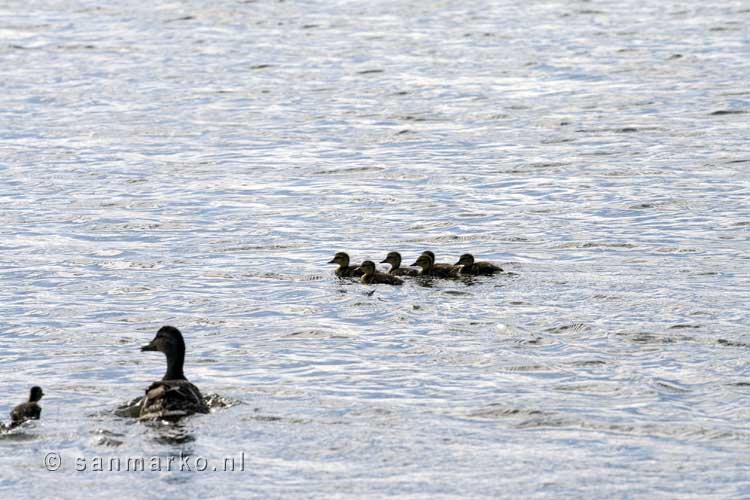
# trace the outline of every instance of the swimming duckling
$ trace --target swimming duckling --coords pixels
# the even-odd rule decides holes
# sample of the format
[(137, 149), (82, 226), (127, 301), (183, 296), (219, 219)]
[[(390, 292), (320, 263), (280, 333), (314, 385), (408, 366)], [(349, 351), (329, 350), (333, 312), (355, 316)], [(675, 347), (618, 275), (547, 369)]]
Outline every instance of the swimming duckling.
[(30, 391), (29, 398), (27, 402), (20, 404), (13, 408), (10, 414), (11, 418), (11, 423), (9, 428), (15, 427), (23, 423), (28, 420), (39, 420), (41, 413), (41, 408), (37, 402), (40, 401), (44, 394), (40, 386), (33, 386)]
[(404, 284), (402, 280), (394, 276), (376, 270), (374, 262), (368, 260), (363, 262), (359, 267), (363, 273), (359, 281), (364, 284), (380, 284), (399, 285)]
[(185, 345), (182, 334), (177, 328), (170, 326), (163, 326), (158, 331), (154, 339), (147, 345), (141, 347), (141, 351), (160, 351), (166, 355), (167, 363), (167, 370), (161, 381), (154, 382), (146, 389), (145, 394), (140, 406), (139, 420), (161, 419), (176, 420), (181, 417), (197, 413), (210, 413), (198, 388), (186, 379), (183, 370), (185, 351)]
[(335, 272), (336, 276), (341, 277), (360, 277), (364, 273), (356, 266), (349, 266), (350, 258), (346, 252), (337, 252), (332, 260), (327, 263), (332, 264), (338, 264), (339, 266)]
[(399, 252), (392, 251), (388, 253), (386, 258), (380, 263), (387, 263), (391, 265), (391, 268), (388, 272), (389, 275), (400, 276), (416, 276), (419, 274), (419, 270), (410, 268), (401, 268), (400, 266), (402, 258)]
[(435, 263), (435, 256), (434, 252), (428, 250), (421, 253), (421, 255), (427, 256), (431, 259), (432, 263), (433, 269), (443, 269), (445, 273), (450, 273), (455, 275), (456, 271), (455, 266), (451, 264), (447, 263)]
[(423, 253), (412, 266), (417, 266), (421, 268), (419, 275), (422, 276), (431, 276), (445, 278), (453, 278), (458, 276), (460, 268), (449, 264), (435, 264), (429, 254)]
[(466, 275), (491, 275), (495, 273), (504, 271), (500, 267), (492, 263), (483, 261), (475, 262), (473, 255), (467, 253), (462, 255), (456, 263), (455, 266), (462, 266), (460, 272)]

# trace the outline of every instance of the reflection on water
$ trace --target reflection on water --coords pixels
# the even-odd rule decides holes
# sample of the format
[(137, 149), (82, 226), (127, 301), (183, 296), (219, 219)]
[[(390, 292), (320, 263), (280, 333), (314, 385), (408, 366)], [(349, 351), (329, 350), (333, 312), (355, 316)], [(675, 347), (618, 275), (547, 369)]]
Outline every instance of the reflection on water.
[[(45, 387), (42, 420), (0, 434), (1, 489), (37, 496), (78, 496), (82, 480), (97, 495), (133, 493), (134, 475), (75, 472), (75, 457), (107, 456), (246, 458), (242, 476), (172, 471), (139, 474), (137, 486), (162, 497), (187, 488), (196, 496), (630, 496), (667, 491), (669, 496), (748, 496), (748, 411), (747, 306), (750, 213), (747, 141), (749, 102), (746, 33), (750, 11), (739, 4), (596, 2), (277, 2), (273, 1), (95, 5), (88, 2), (5, 2), (0, 20), (2, 179), (0, 186), (0, 391), (4, 413), (34, 384)], [(135, 349), (164, 324), (179, 326), (187, 339), (186, 373), (209, 399), (212, 412), (170, 425), (130, 419), (144, 389), (164, 372)], [(440, 262), (455, 262), (463, 252), (500, 265), (506, 273), (463, 280), (407, 279), (402, 287), (370, 286), (336, 279), (326, 263), (336, 251), (347, 251), (356, 263), (399, 251), (408, 264), (428, 247)], [(46, 452), (60, 453), (62, 474), (47, 473), (42, 462)]]

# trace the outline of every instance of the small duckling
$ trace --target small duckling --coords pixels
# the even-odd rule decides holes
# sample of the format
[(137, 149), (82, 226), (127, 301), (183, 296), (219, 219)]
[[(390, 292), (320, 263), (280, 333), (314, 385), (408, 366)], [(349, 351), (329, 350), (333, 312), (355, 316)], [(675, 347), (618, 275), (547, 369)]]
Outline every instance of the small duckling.
[(410, 268), (401, 268), (400, 266), (402, 258), (400, 253), (395, 251), (387, 253), (387, 257), (380, 263), (386, 263), (391, 265), (391, 268), (388, 272), (389, 275), (398, 276), (416, 276), (419, 274), (419, 270)]
[(332, 260), (327, 263), (332, 264), (338, 264), (339, 266), (334, 273), (340, 278), (349, 277), (361, 277), (364, 273), (356, 266), (349, 266), (350, 258), (346, 252), (337, 252)]
[(422, 251), (422, 255), (428, 256), (431, 260), (433, 264), (433, 269), (444, 269), (446, 272), (455, 273), (455, 266), (451, 264), (447, 263), (435, 263), (435, 256), (434, 252), (428, 250), (423, 252)]
[(23, 423), (28, 420), (38, 420), (41, 415), (41, 408), (38, 403), (44, 395), (44, 394), (40, 386), (34, 386), (30, 389), (30, 393), (28, 401), (18, 405), (12, 409), (10, 414), (11, 418), (11, 423), (9, 428), (15, 427)]
[(503, 272), (502, 268), (492, 263), (483, 261), (476, 262), (473, 255), (466, 253), (461, 256), (455, 266), (461, 266), (460, 273), (466, 275), (491, 275), (498, 272)]
[(402, 285), (403, 281), (397, 277), (392, 275), (377, 271), (374, 262), (368, 260), (363, 262), (359, 267), (363, 273), (359, 281), (364, 284), (379, 284)]
[(145, 394), (140, 406), (139, 419), (144, 420), (160, 419), (173, 420), (196, 413), (210, 413), (201, 393), (197, 387), (186, 379), (183, 370), (185, 354), (185, 344), (182, 334), (177, 328), (170, 326), (163, 326), (158, 331), (154, 339), (147, 345), (141, 347), (141, 351), (160, 351), (166, 355), (167, 370), (162, 380), (154, 382), (146, 389)]
[(453, 278), (457, 277), (460, 269), (459, 267), (448, 264), (435, 264), (429, 254), (423, 253), (425, 254), (420, 255), (416, 262), (411, 266), (417, 266), (421, 268), (419, 275), (422, 276), (431, 276), (443, 278)]

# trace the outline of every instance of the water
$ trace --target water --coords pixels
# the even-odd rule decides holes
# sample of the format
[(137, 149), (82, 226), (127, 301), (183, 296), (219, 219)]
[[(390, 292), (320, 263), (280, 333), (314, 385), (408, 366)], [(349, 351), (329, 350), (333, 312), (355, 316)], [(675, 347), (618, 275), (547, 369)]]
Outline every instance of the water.
[[(169, 495), (228, 497), (381, 497), (581, 496), (745, 497), (750, 495), (748, 284), (750, 55), (750, 10), (744, 2), (533, 2), (376, 2), (260, 1), (251, 2), (6, 2), (0, 11), (0, 140), (0, 307), (1, 413), (6, 414), (37, 383), (45, 389), (42, 421), (0, 437), (0, 493), (42, 496)], [(219, 395), (228, 406), (172, 429), (147, 426), (114, 413), (165, 371), (162, 355), (138, 351), (164, 323), (181, 327), (188, 341), (187, 375), (206, 393)], [(408, 283), (399, 288), (338, 282), (327, 262), (337, 250), (380, 262), (389, 250), (400, 250), (407, 265), (425, 248), (450, 262), (466, 251), (503, 265), (508, 274), (463, 282)], [(96, 472), (96, 459), (180, 459), (204, 458), (208, 471)], [(62, 460), (58, 473), (45, 471), (44, 456), (54, 451)], [(229, 457), (243, 470), (222, 472)]]

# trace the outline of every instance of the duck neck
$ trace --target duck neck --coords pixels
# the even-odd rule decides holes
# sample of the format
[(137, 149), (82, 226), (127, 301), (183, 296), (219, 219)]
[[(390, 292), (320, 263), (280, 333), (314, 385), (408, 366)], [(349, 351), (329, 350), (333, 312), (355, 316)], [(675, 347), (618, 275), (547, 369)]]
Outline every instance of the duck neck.
[(167, 370), (162, 380), (187, 380), (183, 372), (184, 360), (184, 351), (180, 352), (169, 353), (167, 356)]

